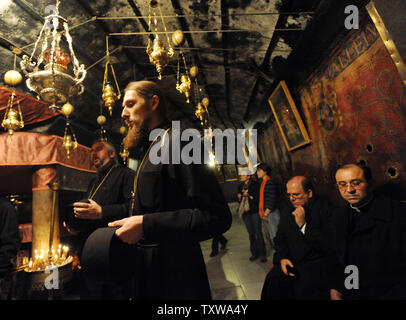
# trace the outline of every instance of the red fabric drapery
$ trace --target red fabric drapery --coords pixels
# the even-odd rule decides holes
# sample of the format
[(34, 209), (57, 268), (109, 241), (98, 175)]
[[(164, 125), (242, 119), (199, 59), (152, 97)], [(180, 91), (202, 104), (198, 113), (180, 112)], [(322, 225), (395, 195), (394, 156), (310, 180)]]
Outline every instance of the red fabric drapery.
[[(48, 188), (47, 183), (52, 182), (55, 177), (54, 173), (55, 169), (49, 167), (53, 165), (60, 165), (82, 171), (94, 173), (95, 170), (90, 158), (90, 148), (80, 145), (72, 151), (69, 159), (67, 159), (65, 150), (62, 146), (63, 138), (58, 136), (26, 132), (16, 132), (10, 137), (7, 132), (0, 134), (0, 193), (7, 194), (11, 192), (22, 193), (45, 188)], [(43, 168), (42, 171), (37, 169)], [(48, 170), (44, 167), (50, 168)], [(35, 176), (32, 175), (36, 172)]]
[[(44, 102), (27, 95), (20, 92), (15, 91), (17, 97), (14, 98), (13, 106), (16, 107), (17, 105), (17, 101), (19, 102), (23, 117), (23, 120), (26, 125), (44, 121), (57, 116), (62, 112), (55, 112), (49, 109), (50, 104)], [(3, 119), (7, 108), (7, 104), (10, 96), (13, 90), (5, 87), (0, 86), (0, 124)]]

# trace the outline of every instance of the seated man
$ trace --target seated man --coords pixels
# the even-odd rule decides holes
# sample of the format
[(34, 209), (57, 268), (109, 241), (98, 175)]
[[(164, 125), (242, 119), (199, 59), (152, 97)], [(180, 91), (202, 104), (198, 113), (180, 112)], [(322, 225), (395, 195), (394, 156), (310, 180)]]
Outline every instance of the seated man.
[(324, 274), (327, 257), (327, 249), (324, 245), (323, 234), (327, 229), (329, 218), (330, 203), (324, 198), (315, 195), (311, 182), (305, 176), (295, 176), (287, 182), (287, 194), (293, 207), (291, 212), (282, 214), (275, 241), (276, 251), (274, 255), (274, 267), (267, 275), (262, 292), (261, 299), (328, 299), (328, 286), (327, 278)]
[(335, 176), (340, 195), (348, 204), (332, 213), (332, 236), (334, 268), (330, 267), (331, 272), (331, 299), (406, 299), (406, 204), (391, 199), (371, 191), (370, 185), (372, 176), (369, 168), (360, 164), (347, 164), (337, 170)]
[(10, 202), (3, 198), (0, 198), (0, 300), (4, 300), (8, 299), (11, 281), (10, 274), (16, 267), (16, 258), (20, 244), (20, 238), (18, 228), (18, 218), (16, 210)]

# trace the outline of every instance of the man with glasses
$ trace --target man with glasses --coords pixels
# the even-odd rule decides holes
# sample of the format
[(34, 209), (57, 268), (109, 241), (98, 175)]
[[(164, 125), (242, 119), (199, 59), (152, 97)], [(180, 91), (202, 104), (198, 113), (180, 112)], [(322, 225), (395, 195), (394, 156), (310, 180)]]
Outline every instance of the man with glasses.
[(331, 288), (330, 292), (331, 298), (336, 300), (345, 299), (406, 299), (406, 205), (371, 191), (371, 184), (372, 176), (369, 168), (361, 164), (346, 164), (337, 170), (335, 176), (340, 195), (348, 204), (332, 213), (332, 228), (331, 232), (333, 249), (331, 272)]
[(268, 274), (263, 287), (261, 299), (265, 300), (282, 299), (328, 299), (329, 295), (328, 280), (325, 270), (327, 261), (327, 247), (324, 240), (323, 234), (328, 228), (330, 205), (329, 201), (324, 197), (316, 196), (311, 181), (303, 176), (296, 176), (287, 181), (287, 195), (291, 204), (291, 211), (282, 213), (279, 227), (275, 239), (276, 251), (273, 259), (274, 267)]

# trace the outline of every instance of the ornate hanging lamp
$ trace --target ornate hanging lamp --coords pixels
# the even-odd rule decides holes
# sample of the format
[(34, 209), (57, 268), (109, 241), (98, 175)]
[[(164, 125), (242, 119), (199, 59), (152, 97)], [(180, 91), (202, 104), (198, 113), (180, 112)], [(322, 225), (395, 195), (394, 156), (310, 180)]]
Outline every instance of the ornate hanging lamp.
[(97, 122), (100, 126), (99, 134), (99, 138), (103, 141), (107, 141), (107, 133), (103, 125), (105, 124), (107, 120), (105, 116), (101, 114), (97, 117)]
[[(161, 80), (162, 78), (162, 72), (164, 67), (167, 66), (170, 60), (174, 56), (174, 51), (170, 43), (168, 34), (166, 26), (163, 18), (161, 9), (159, 4), (157, 0), (150, 0), (148, 6), (149, 10), (148, 19), (148, 26), (151, 31), (151, 9), (153, 9), (154, 21), (154, 27), (155, 31), (154, 38), (152, 45), (150, 37), (148, 37), (148, 43), (146, 51), (149, 57), (150, 62), (155, 66), (158, 73), (159, 74), (158, 79)], [(156, 16), (156, 8), (158, 8), (166, 36), (168, 51), (165, 45), (158, 35), (158, 20)]]
[(17, 97), (14, 91), (13, 91), (10, 96), (8, 100), (6, 112), (3, 120), (1, 126), (6, 130), (7, 130), (10, 136), (13, 135), (14, 131), (24, 128), (24, 124), (21, 110), (18, 99), (16, 99), (17, 103), (17, 106), (18, 110), (13, 109), (14, 102), (14, 98), (16, 98)]
[[(120, 152), (121, 153), (119, 153), (122, 159), (124, 164), (126, 165), (127, 163), (128, 158), (130, 154), (129, 150), (126, 148), (125, 148), (123, 143), (121, 143)], [(121, 126), (120, 129), (120, 134), (123, 136), (125, 136), (127, 132), (127, 128), (125, 126)]]
[(70, 127), (70, 123), (68, 121), (67, 124), (65, 128), (64, 136), (63, 147), (66, 151), (67, 153), (67, 157), (69, 160), (71, 151), (77, 148), (78, 143), (76, 137), (74, 133)]
[[(206, 105), (201, 102), (200, 101), (200, 93), (201, 89), (199, 87), (197, 79), (198, 70), (196, 66), (191, 67), (191, 75), (192, 73), (192, 68), (193, 70), (193, 76), (195, 79), (195, 100), (196, 106), (195, 115), (200, 121), (202, 127), (206, 126), (205, 125), (209, 120), (209, 115), (208, 110)], [(205, 101), (205, 103), (208, 102), (209, 101)]]
[(188, 103), (190, 103), (190, 101), (191, 79), (190, 79), (186, 63), (185, 57), (182, 51), (180, 51), (180, 56), (181, 54), (183, 59), (185, 70), (185, 74), (180, 75), (180, 68), (179, 57), (178, 59), (177, 78), (176, 89), (181, 93), (185, 94), (187, 100), (185, 101)]
[[(39, 98), (48, 103), (53, 104), (49, 107), (54, 110), (60, 109), (59, 106), (65, 103), (73, 96), (82, 94), (84, 90), (83, 81), (86, 75), (85, 65), (79, 63), (75, 55), (72, 44), (72, 39), (70, 35), (67, 20), (59, 15), (58, 7), (61, 1), (57, 0), (54, 13), (46, 17), (38, 39), (35, 43), (33, 51), (30, 57), (24, 55), (20, 65), (27, 78), (26, 84), (29, 89), (37, 93)], [(65, 37), (69, 50), (69, 54), (63, 51), (60, 47), (62, 36)], [(34, 54), (42, 38), (42, 43), (41, 52), (34, 62)], [(73, 68), (73, 75), (69, 74), (68, 66), (72, 60)], [(46, 66), (42, 66), (44, 62)]]
[[(3, 120), (1, 124), (4, 129), (7, 130), (10, 136), (13, 135), (14, 131), (24, 128), (24, 123), (19, 101), (15, 92), (13, 88), (11, 95), (8, 100), (7, 107)], [(14, 55), (14, 69), (7, 71), (4, 77), (4, 82), (8, 85), (14, 87), (22, 82), (22, 77), (20, 73), (16, 69), (16, 55)], [(14, 109), (14, 98), (17, 103), (17, 110)]]
[[(112, 112), (115, 102), (121, 98), (121, 94), (115, 74), (113, 66), (110, 59), (108, 40), (108, 35), (106, 38), (106, 58), (104, 78), (103, 82), (102, 97), (104, 104), (108, 109), (111, 117), (112, 116)], [(113, 84), (108, 79), (109, 68), (112, 74), (115, 86), (117, 90), (117, 95), (115, 91)]]
[(73, 131), (70, 125), (69, 116), (73, 113), (74, 109), (74, 107), (69, 103), (67, 103), (63, 105), (62, 109), (62, 113), (65, 115), (66, 119), (66, 125), (64, 133), (63, 143), (62, 145), (65, 150), (66, 150), (67, 154), (67, 160), (68, 158), (69, 160), (71, 151), (72, 151), (77, 148), (78, 144), (75, 133)]

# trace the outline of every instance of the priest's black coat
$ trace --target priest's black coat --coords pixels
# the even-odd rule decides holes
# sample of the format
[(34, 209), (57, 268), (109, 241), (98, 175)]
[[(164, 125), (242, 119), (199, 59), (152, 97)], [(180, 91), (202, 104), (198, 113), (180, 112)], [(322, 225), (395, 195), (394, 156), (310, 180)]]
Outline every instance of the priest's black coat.
[(0, 198), (0, 279), (2, 279), (7, 273), (11, 272), (16, 265), (16, 258), (20, 245), (20, 237), (18, 229), (18, 213), (9, 201), (3, 198)]
[[(102, 207), (102, 215), (101, 219), (94, 220), (88, 219), (79, 219), (74, 217), (73, 208), (73, 204), (66, 209), (66, 221), (69, 227), (74, 231), (81, 231), (81, 238), (80, 242), (83, 241), (95, 230), (102, 227), (106, 227), (109, 222), (121, 219), (129, 216), (129, 208), (132, 190), (134, 185), (135, 171), (126, 167), (118, 166), (112, 167), (115, 164), (113, 163), (100, 173), (93, 179), (89, 183), (86, 197), (91, 198)], [(77, 201), (88, 201), (87, 198)]]
[(172, 145), (174, 140), (180, 137), (170, 131), (165, 138), (169, 143), (169, 148), (164, 150), (162, 154), (169, 152), (170, 157), (169, 164), (153, 164), (148, 155), (141, 165), (137, 187), (136, 198), (134, 210), (134, 215), (144, 215), (143, 222), (144, 238), (139, 242), (138, 257), (138, 266), (136, 271), (135, 294), (135, 299), (211, 299), (211, 294), (206, 269), (199, 242), (211, 238), (228, 230), (231, 225), (231, 214), (220, 187), (212, 171), (205, 164), (184, 164), (182, 160), (177, 165), (172, 157)]
[[(342, 292), (345, 299), (406, 299), (406, 204), (386, 197), (382, 195), (376, 195), (371, 203), (361, 209), (361, 213), (357, 213), (348, 205), (333, 212), (331, 237), (337, 265), (330, 267), (332, 278), (331, 287)], [(359, 289), (345, 289), (345, 279), (349, 276), (355, 276), (354, 272), (344, 271), (348, 265), (356, 266), (358, 269)]]

